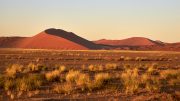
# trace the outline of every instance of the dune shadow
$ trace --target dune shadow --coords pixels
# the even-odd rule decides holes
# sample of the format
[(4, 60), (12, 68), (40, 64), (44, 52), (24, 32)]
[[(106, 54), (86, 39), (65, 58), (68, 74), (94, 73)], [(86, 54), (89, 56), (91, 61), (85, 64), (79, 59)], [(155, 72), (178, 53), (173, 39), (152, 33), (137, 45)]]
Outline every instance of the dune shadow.
[(71, 41), (81, 45), (90, 49), (101, 49), (101, 46), (94, 43), (83, 38), (82, 38), (71, 32), (63, 31), (65, 30), (50, 28), (52, 29), (48, 29), (44, 31), (48, 34), (49, 34), (53, 35), (58, 36)]

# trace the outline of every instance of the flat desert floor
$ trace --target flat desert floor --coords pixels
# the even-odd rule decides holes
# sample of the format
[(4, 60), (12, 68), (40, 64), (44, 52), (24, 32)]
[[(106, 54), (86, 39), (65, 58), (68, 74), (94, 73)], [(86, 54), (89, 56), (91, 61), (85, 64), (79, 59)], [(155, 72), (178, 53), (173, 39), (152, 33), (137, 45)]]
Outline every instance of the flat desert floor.
[(180, 52), (166, 51), (127, 51), (105, 50), (74, 51), (45, 50), (25, 49), (0, 49), (0, 100), (6, 101), (7, 100), (30, 101), (52, 101), (56, 101), (60, 100), (67, 101), (71, 100), (92, 101), (96, 100), (101, 101), (170, 101), (180, 101)]

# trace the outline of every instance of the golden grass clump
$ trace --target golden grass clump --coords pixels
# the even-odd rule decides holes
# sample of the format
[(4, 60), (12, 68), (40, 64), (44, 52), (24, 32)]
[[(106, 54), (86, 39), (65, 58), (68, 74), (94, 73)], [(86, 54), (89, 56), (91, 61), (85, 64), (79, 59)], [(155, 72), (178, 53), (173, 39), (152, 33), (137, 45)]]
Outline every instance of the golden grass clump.
[(141, 81), (143, 85), (144, 85), (146, 90), (151, 92), (158, 91), (160, 90), (160, 86), (161, 86), (159, 79), (156, 77), (151, 76), (148, 74), (143, 74), (141, 78)]
[(43, 82), (43, 77), (42, 79), (41, 75), (34, 74), (30, 74), (30, 75), (25, 76), (22, 78), (18, 78), (16, 81), (16, 89), (19, 91), (29, 91), (39, 89)]
[(118, 65), (117, 67), (117, 64), (113, 63), (109, 63), (105, 65), (106, 69), (108, 70), (112, 70), (113, 68), (113, 70), (117, 69)]
[(90, 79), (90, 78), (88, 74), (81, 73), (80, 71), (76, 71), (70, 70), (68, 74), (66, 76), (66, 81), (69, 83), (74, 83), (79, 87), (80, 87), (83, 92), (87, 87), (88, 83), (89, 85)]
[(174, 78), (178, 78), (176, 77), (180, 76), (180, 70), (164, 70), (166, 71), (162, 71), (160, 74), (161, 77), (168, 80)]
[[(25, 70), (28, 72), (30, 71), (33, 72), (37, 72), (43, 70), (43, 71), (48, 69), (47, 68), (47, 67), (43, 65), (31, 63), (29, 63), (27, 67), (29, 67)], [(28, 70), (27, 71), (27, 69), (28, 69)]]
[(89, 65), (88, 67), (89, 71), (103, 71), (104, 69), (102, 65)]
[(79, 85), (83, 85), (87, 84), (90, 80), (89, 75), (87, 74), (80, 73), (77, 79), (76, 80), (76, 84)]
[(78, 78), (80, 74), (80, 71), (78, 71), (70, 70), (66, 76), (66, 81), (68, 82), (75, 83)]
[(147, 73), (150, 75), (153, 75), (157, 73), (157, 69), (155, 68), (157, 68), (157, 64), (154, 64), (150, 65), (151, 66), (147, 69)]
[(8, 68), (7, 68), (5, 72), (6, 72), (6, 76), (11, 78), (15, 78), (16, 77), (16, 73), (21, 72), (22, 72), (23, 66), (18, 64), (13, 64), (13, 65)]
[(90, 78), (88, 74), (84, 74), (82, 72), (76, 80), (76, 83), (79, 87), (80, 85), (81, 90), (83, 91), (87, 88), (89, 83), (90, 83)]
[(125, 92), (128, 93), (132, 93), (136, 92), (139, 88), (140, 82), (140, 75), (138, 73), (138, 69), (137, 68), (130, 70), (131, 69), (126, 70), (123, 74), (122, 72), (121, 78), (123, 82), (123, 86), (125, 87)]
[(73, 85), (70, 83), (66, 83), (64, 84), (60, 84), (62, 85), (58, 84), (53, 87), (53, 91), (60, 94), (70, 94), (73, 90)]
[(65, 72), (69, 70), (63, 65), (61, 65), (60, 67), (59, 65), (59, 71), (61, 72)]
[(100, 82), (102, 82), (107, 81), (111, 79), (111, 75), (110, 77), (109, 73), (99, 73), (95, 75), (95, 81)]
[(88, 87), (90, 91), (98, 89), (103, 88), (103, 85), (104, 87), (106, 83), (109, 83), (107, 82), (113, 78), (108, 74), (110, 73), (99, 73), (97, 74), (96, 74), (94, 78), (95, 78), (94, 81), (88, 84)]
[(45, 74), (45, 77), (47, 81), (57, 81), (59, 79), (60, 75), (61, 72), (59, 70), (56, 70), (49, 72)]
[(180, 70), (166, 70), (160, 73), (161, 78), (162, 78), (168, 83), (171, 85), (175, 86), (180, 85)]
[(130, 69), (131, 67), (131, 65), (129, 64), (123, 64), (123, 68), (126, 69)]
[(4, 88), (6, 91), (15, 89), (16, 84), (15, 84), (14, 80), (10, 79), (8, 79), (4, 81)]
[(133, 59), (130, 57), (126, 57), (125, 56), (124, 61), (131, 61)]

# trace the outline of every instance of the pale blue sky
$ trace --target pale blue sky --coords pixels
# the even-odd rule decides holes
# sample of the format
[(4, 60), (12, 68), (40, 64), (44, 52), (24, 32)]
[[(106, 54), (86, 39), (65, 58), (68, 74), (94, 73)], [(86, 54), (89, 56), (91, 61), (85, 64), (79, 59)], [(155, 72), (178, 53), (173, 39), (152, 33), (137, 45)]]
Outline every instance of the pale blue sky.
[(0, 0), (0, 36), (32, 36), (48, 28), (58, 28), (73, 32), (81, 36), (90, 40), (95, 40), (104, 38), (111, 39), (120, 39), (137, 36), (145, 37), (150, 38), (156, 40), (160, 40), (168, 42), (180, 42), (180, 0)]

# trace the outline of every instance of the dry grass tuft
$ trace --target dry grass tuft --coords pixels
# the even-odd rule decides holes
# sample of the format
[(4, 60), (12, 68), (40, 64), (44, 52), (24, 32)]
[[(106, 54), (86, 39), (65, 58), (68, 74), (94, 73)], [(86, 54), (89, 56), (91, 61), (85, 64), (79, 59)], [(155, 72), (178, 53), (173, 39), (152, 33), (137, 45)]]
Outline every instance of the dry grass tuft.
[(67, 83), (60, 85), (61, 84), (56, 85), (53, 87), (53, 91), (60, 94), (70, 94), (73, 90), (73, 85), (69, 83)]
[(80, 73), (78, 79), (77, 77), (76, 82), (77, 86), (81, 86), (80, 87), (83, 92), (87, 87), (90, 81), (90, 78), (88, 74), (86, 74)]
[(105, 65), (107, 71), (108, 70), (113, 70), (117, 69), (118, 65), (117, 67), (117, 64), (113, 63), (109, 63)]
[(16, 73), (21, 72), (22, 72), (23, 66), (18, 64), (13, 64), (13, 65), (8, 68), (7, 68), (5, 72), (6, 72), (6, 76), (10, 78), (15, 78), (16, 77)]
[(104, 69), (102, 65), (89, 65), (88, 67), (89, 71), (103, 71)]
[(177, 86), (180, 85), (180, 70), (166, 70), (160, 73), (161, 78), (163, 78), (165, 82), (173, 86)]
[(43, 80), (41, 76), (42, 75), (31, 74), (26, 77), (25, 75), (23, 78), (21, 78), (17, 79), (16, 82), (16, 89), (19, 91), (29, 91), (39, 89), (43, 82)]
[(160, 76), (163, 78), (169, 80), (169, 79), (178, 78), (176, 77), (180, 76), (180, 70), (166, 70), (162, 72), (161, 71)]
[(148, 74), (144, 74), (143, 76), (142, 74), (141, 81), (143, 85), (144, 85), (146, 90), (150, 92), (159, 91), (160, 89), (161, 84), (160, 83), (159, 79), (156, 77), (151, 76)]
[(104, 87), (107, 82), (108, 84), (108, 80), (109, 81), (113, 78), (107, 73), (99, 73), (95, 75), (95, 80), (92, 82), (88, 84), (88, 87), (90, 91), (103, 88)]
[(47, 67), (43, 65), (31, 63), (29, 63), (27, 67), (28, 67), (26, 70), (26, 72), (31, 72), (29, 71), (33, 72), (37, 72), (47, 70)]
[(0, 74), (0, 89), (3, 88), (4, 83), (4, 79), (3, 75)]
[(123, 73), (122, 72), (121, 78), (123, 82), (123, 84), (125, 88), (125, 92), (128, 93), (133, 93), (137, 91), (139, 87), (140, 83), (140, 75), (138, 73), (138, 69), (136, 68), (132, 70), (129, 69), (127, 70)]
[(70, 70), (66, 76), (66, 81), (68, 82), (75, 83), (78, 78), (80, 74), (80, 71), (78, 71)]
[(52, 81), (50, 82), (55, 81), (59, 80), (60, 76), (60, 72), (61, 73), (59, 70), (56, 70), (49, 72), (45, 74), (45, 77), (47, 81)]
[(62, 72), (67, 72), (68, 71), (67, 67), (63, 66), (65, 65), (60, 65), (62, 66), (59, 66), (59, 71)]
[(6, 91), (15, 89), (16, 85), (17, 84), (13, 81), (15, 80), (10, 79), (6, 79), (8, 80), (5, 80), (4, 84), (4, 88)]
[(157, 69), (155, 68), (157, 68), (157, 64), (154, 64), (150, 65), (151, 66), (147, 69), (147, 73), (150, 75), (153, 75), (157, 73)]

